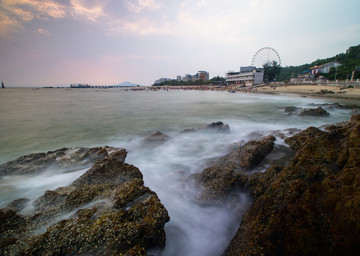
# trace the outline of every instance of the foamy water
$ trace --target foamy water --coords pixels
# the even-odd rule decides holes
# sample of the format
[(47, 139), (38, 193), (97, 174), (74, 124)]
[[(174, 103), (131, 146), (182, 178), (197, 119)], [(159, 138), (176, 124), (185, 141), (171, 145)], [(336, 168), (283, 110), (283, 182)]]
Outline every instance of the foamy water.
[[(177, 91), (146, 91), (134, 92), (117, 89), (102, 90), (90, 89), (7, 89), (0, 92), (0, 133), (7, 136), (0, 136), (0, 164), (22, 155), (37, 152), (44, 152), (64, 147), (85, 146), (102, 146), (106, 145), (126, 148), (128, 152), (126, 162), (137, 166), (144, 175), (145, 185), (157, 193), (162, 202), (168, 210), (171, 220), (166, 225), (167, 242), (164, 251), (152, 251), (156, 255), (221, 255), (240, 224), (241, 213), (245, 211), (251, 201), (245, 194), (238, 193), (238, 207), (227, 206), (221, 207), (199, 205), (196, 199), (198, 189), (189, 181), (190, 175), (201, 172), (209, 159), (225, 154), (232, 143), (245, 142), (257, 135), (268, 135), (271, 131), (292, 128), (303, 129), (311, 125), (317, 126), (349, 120), (352, 110), (332, 110), (329, 118), (289, 116), (284, 113), (284, 107), (289, 106), (305, 107), (310, 103), (326, 103), (335, 101), (291, 96), (278, 96), (221, 92)], [(45, 190), (68, 185), (86, 170), (68, 173), (60, 170), (46, 172), (38, 176), (14, 177), (5, 177), (0, 180), (0, 200), (3, 206), (14, 199), (22, 197), (33, 199), (41, 195)], [(230, 125), (230, 134), (208, 133), (181, 133), (183, 129), (203, 127), (218, 120)], [(160, 130), (171, 137), (169, 141), (154, 147), (144, 146), (143, 137)], [(283, 145), (282, 139), (275, 142)]]

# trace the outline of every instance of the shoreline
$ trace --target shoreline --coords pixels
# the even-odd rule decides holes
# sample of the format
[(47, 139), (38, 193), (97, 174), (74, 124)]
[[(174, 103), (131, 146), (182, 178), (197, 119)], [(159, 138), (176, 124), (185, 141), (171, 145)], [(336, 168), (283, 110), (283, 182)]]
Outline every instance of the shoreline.
[(272, 95), (297, 95), (301, 97), (327, 98), (332, 99), (339, 99), (360, 101), (360, 88), (349, 88), (343, 89), (338, 86), (314, 85), (285, 85), (269, 86), (269, 85), (258, 87), (242, 87), (242, 88), (226, 86), (198, 85), (187, 85), (185, 86), (149, 86), (137, 87), (115, 88), (70, 88), (66, 87), (58, 88), (9, 88), (6, 90), (13, 89), (23, 89), (32, 90), (47, 89), (52, 90), (56, 89), (75, 90), (114, 90), (137, 91), (180, 90), (212, 91), (221, 91), (249, 93), (256, 93)]
[(334, 86), (310, 85), (289, 85), (287, 86), (274, 86), (276, 87), (266, 86), (254, 89), (255, 92), (273, 94), (294, 94), (307, 97), (308, 96), (312, 97), (327, 98), (347, 99), (356, 100), (360, 100), (360, 88), (353, 88), (341, 89), (340, 87)]
[(252, 87), (237, 88), (231, 87), (205, 86), (169, 86), (147, 87), (151, 90), (190, 90), (225, 91), (233, 92), (252, 93), (257, 93), (273, 95), (284, 95), (289, 94), (298, 95), (304, 97), (331, 98), (349, 100), (360, 100), (360, 88), (352, 88), (342, 89), (336, 86), (310, 85), (282, 85), (280, 86), (274, 86)]

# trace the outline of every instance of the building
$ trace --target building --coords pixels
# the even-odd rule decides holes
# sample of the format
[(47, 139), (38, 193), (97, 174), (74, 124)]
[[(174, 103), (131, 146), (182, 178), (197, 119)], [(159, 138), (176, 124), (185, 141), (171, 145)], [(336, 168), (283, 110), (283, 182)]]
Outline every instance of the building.
[(244, 85), (248, 86), (257, 85), (263, 83), (264, 75), (264, 69), (262, 68), (258, 68), (251, 66), (245, 66), (247, 67), (242, 67), (240, 68), (240, 72), (228, 72), (226, 75), (226, 80), (227, 84), (232, 85)]
[(209, 79), (209, 73), (205, 71), (198, 71), (197, 75), (198, 75), (199, 80), (206, 81), (210, 80)]
[(290, 80), (291, 83), (311, 83), (314, 79), (315, 76), (308, 70), (306, 71), (304, 71), (296, 77), (291, 77)]
[(165, 78), (161, 78), (155, 81), (153, 85), (160, 84), (171, 81), (178, 82), (193, 82), (201, 80), (202, 81), (208, 81), (209, 79), (209, 73), (205, 71), (198, 71), (197, 74), (193, 75), (189, 74), (185, 74), (185, 76), (181, 77), (182, 76), (177, 76), (176, 79)]
[(342, 65), (341, 64), (337, 62), (330, 62), (325, 64), (316, 66), (309, 68), (310, 71), (312, 75), (316, 75), (320, 73), (329, 73), (330, 69), (333, 68), (337, 68)]
[(157, 80), (153, 83), (156, 84), (158, 84), (170, 81), (172, 80), (169, 78), (161, 78)]
[(186, 75), (180, 79), (184, 82), (187, 82), (192, 81), (192, 75), (188, 74), (184, 74)]

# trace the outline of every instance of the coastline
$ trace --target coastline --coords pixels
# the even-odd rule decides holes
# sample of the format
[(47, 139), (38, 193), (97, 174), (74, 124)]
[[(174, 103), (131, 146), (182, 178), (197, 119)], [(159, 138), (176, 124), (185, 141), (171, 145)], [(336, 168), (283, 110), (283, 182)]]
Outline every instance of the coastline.
[(267, 85), (262, 87), (248, 87), (238, 88), (234, 87), (204, 86), (157, 86), (147, 87), (151, 90), (199, 90), (222, 91), (252, 93), (274, 94), (278, 95), (285, 94), (293, 94), (305, 97), (335, 98), (349, 100), (360, 100), (360, 88), (350, 88), (342, 89), (337, 86), (311, 85), (289, 85), (271, 86)]
[(291, 85), (285, 86), (277, 86), (276, 87), (266, 86), (258, 88), (251, 89), (256, 92), (264, 93), (277, 94), (297, 94), (303, 96), (319, 97), (332, 98), (347, 99), (360, 100), (360, 88), (353, 88), (341, 89), (340, 87), (334, 86), (310, 85)]

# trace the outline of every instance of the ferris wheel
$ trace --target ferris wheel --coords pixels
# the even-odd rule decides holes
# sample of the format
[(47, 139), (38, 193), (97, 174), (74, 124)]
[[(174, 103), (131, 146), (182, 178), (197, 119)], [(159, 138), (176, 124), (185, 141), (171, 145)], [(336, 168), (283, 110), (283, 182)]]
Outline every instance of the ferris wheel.
[(280, 56), (276, 50), (270, 47), (264, 47), (260, 49), (254, 54), (251, 65), (257, 67), (262, 67), (266, 64), (273, 63), (274, 61), (279, 65), (281, 65), (281, 60)]

